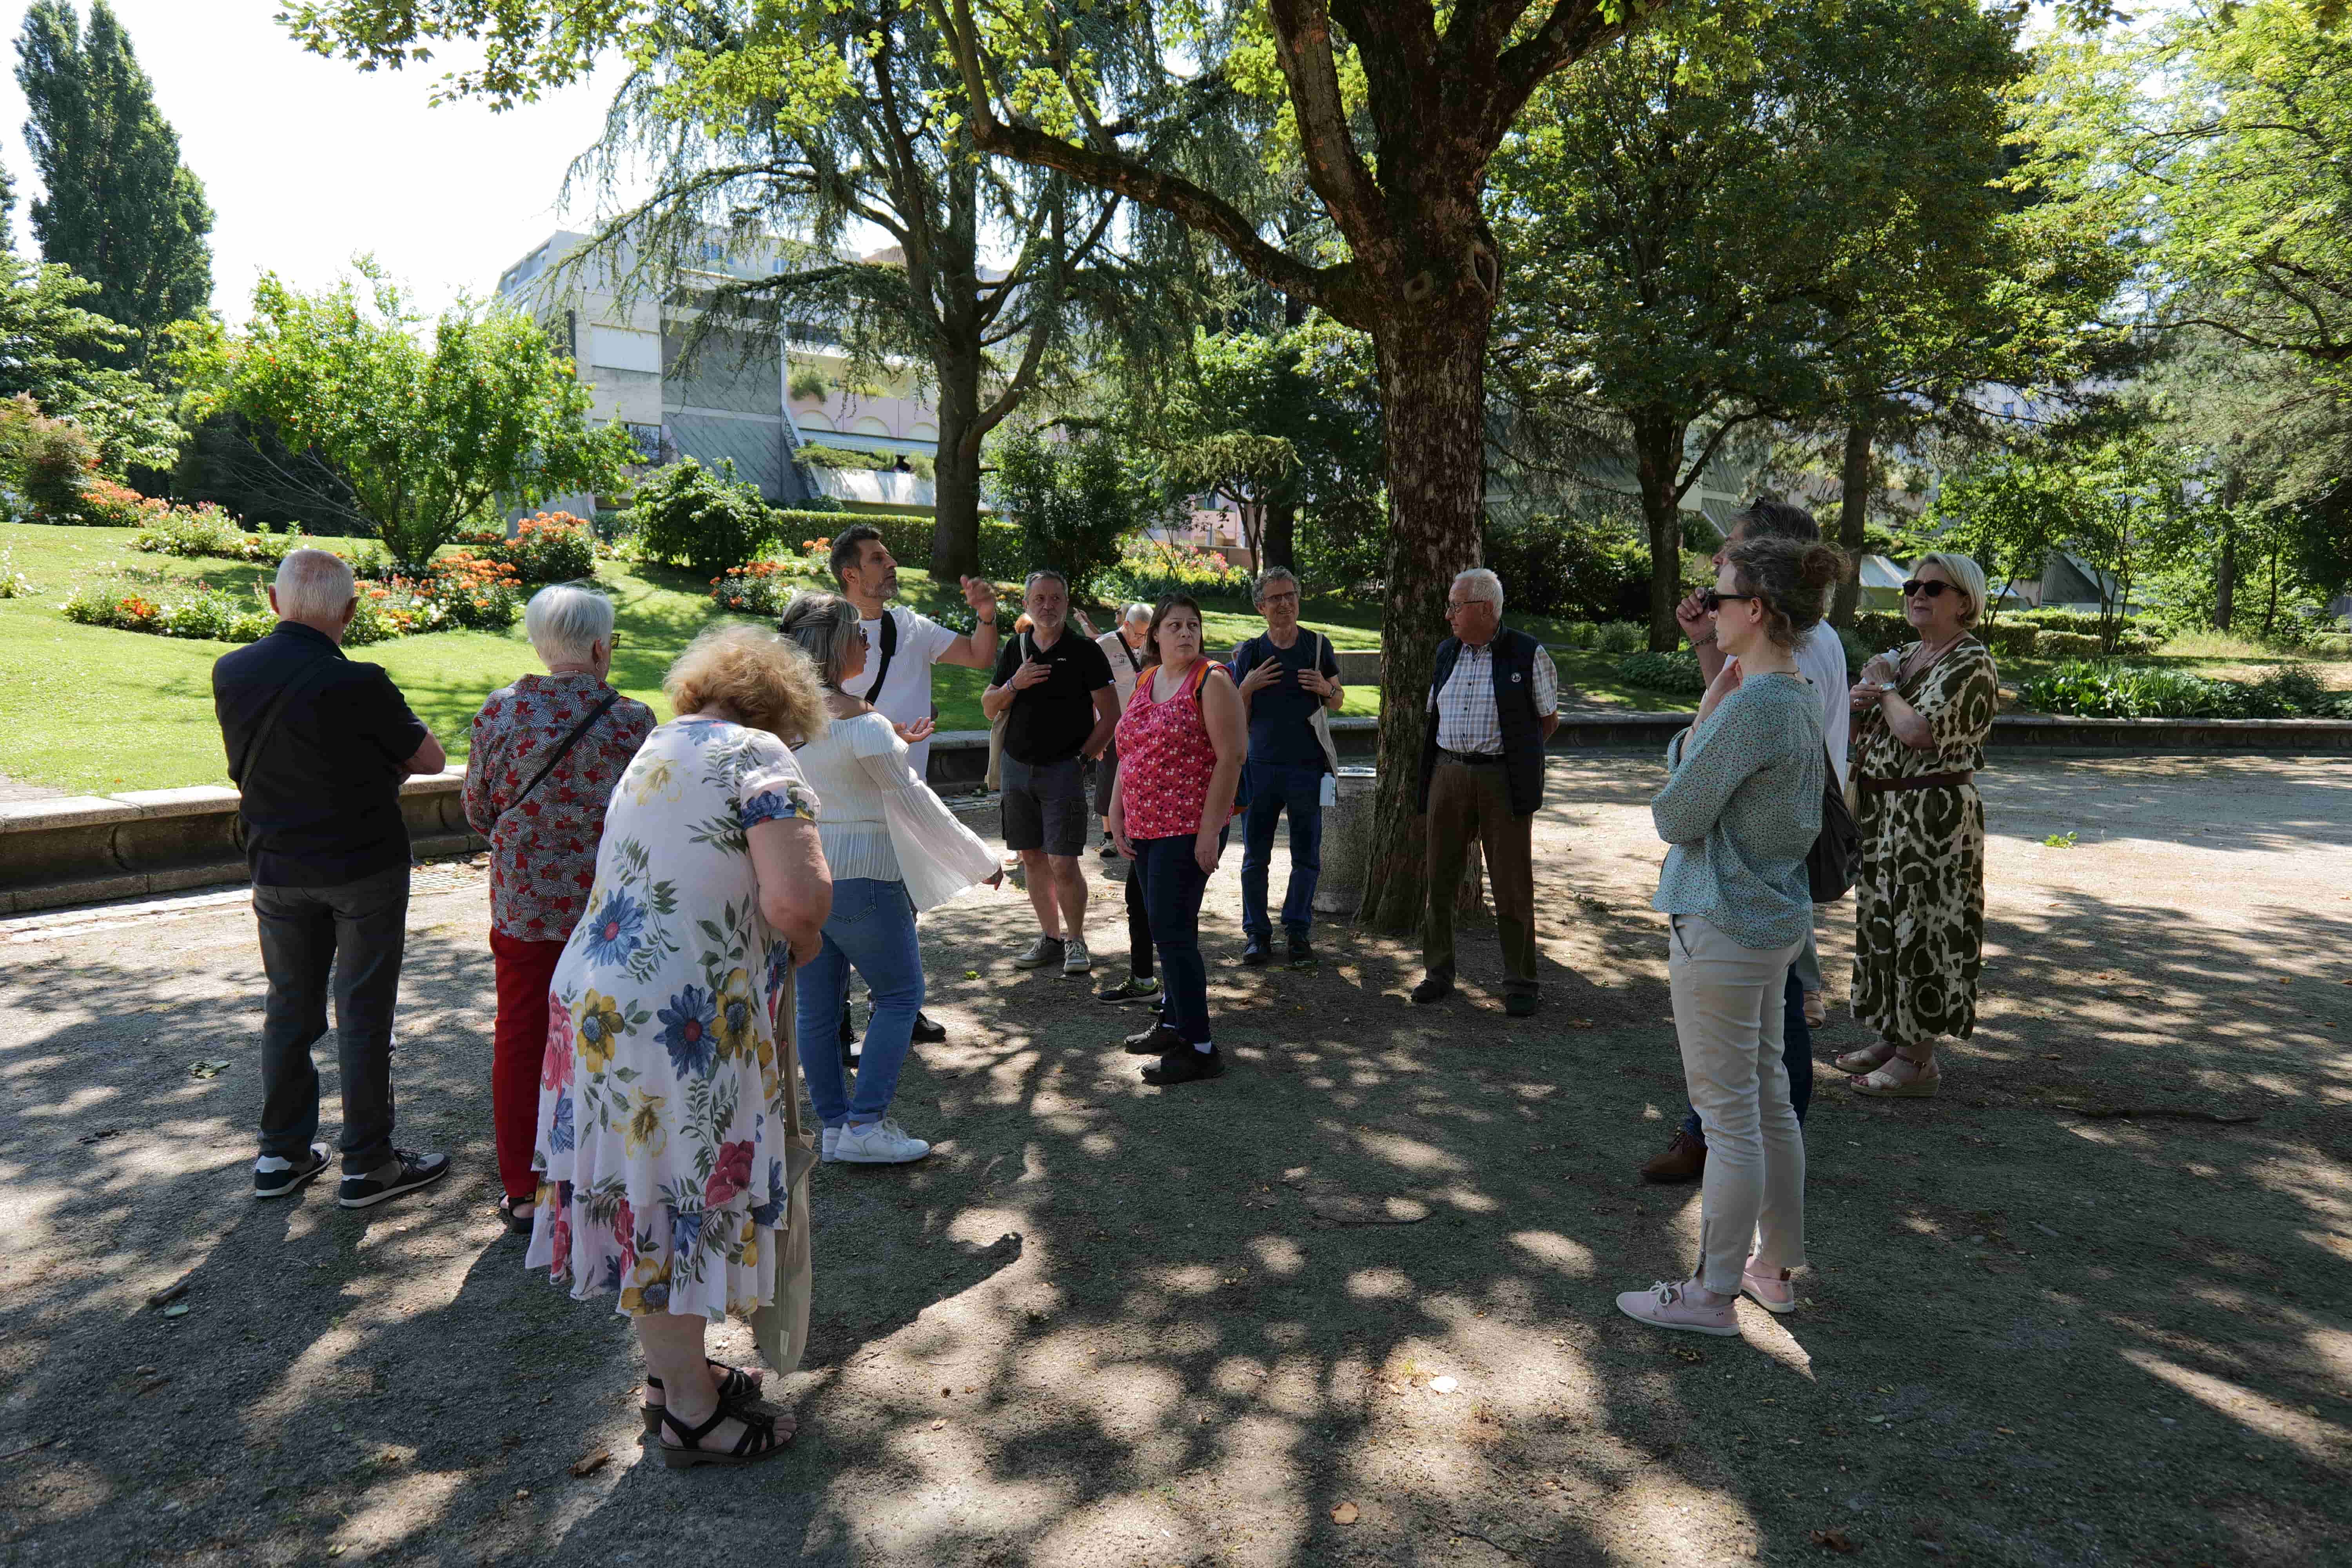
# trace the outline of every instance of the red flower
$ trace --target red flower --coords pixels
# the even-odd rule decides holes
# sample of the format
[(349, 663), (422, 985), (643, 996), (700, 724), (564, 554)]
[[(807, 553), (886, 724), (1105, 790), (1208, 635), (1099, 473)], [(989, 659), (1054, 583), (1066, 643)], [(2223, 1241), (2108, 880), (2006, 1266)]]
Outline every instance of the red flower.
[(570, 1279), (572, 1273), (571, 1258), (572, 1247), (572, 1227), (567, 1211), (559, 1211), (551, 1222), (550, 1236), (553, 1257), (550, 1265), (551, 1278), (561, 1280)]
[(719, 1152), (716, 1166), (706, 1186), (704, 1204), (707, 1210), (723, 1206), (749, 1184), (754, 1151), (751, 1141), (723, 1143)]

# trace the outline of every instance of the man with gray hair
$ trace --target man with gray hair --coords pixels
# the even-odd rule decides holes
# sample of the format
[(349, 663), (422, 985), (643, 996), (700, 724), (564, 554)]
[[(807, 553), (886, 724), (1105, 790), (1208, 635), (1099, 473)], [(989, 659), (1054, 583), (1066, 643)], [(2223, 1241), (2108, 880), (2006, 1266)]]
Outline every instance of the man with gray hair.
[(1493, 892), (1504, 963), (1506, 1011), (1514, 1017), (1532, 1016), (1538, 1006), (1532, 879), (1532, 817), (1542, 803), (1545, 746), (1559, 725), (1557, 676), (1549, 654), (1532, 636), (1502, 626), (1503, 587), (1494, 572), (1475, 567), (1456, 575), (1444, 607), (1453, 633), (1440, 643), (1429, 691), (1419, 786), (1419, 809), (1426, 815), (1425, 847), (1428, 889), (1423, 928), (1424, 977), (1411, 994), (1414, 1004), (1436, 1003), (1454, 988), (1454, 898), (1473, 837), (1481, 845)]
[(332, 552), (305, 547), (287, 555), (268, 595), (279, 623), (269, 635), (215, 661), (212, 682), (232, 781), (241, 789), (240, 814), (268, 988), (261, 1047), (261, 1131), (254, 1182), (257, 1199), (290, 1195), (327, 1167), (328, 1149), (316, 1142), (320, 1089), (310, 1050), (326, 1033), (330, 994), (334, 1005), (343, 1112), (340, 1203), (365, 1208), (436, 1180), (448, 1171), (448, 1157), (394, 1148), (391, 1042), (409, 892), (409, 842), (398, 799), (405, 777), (441, 772), (446, 755), (381, 667), (347, 660), (339, 647), (358, 605), (351, 566)]
[(1281, 911), (1289, 969), (1310, 970), (1316, 962), (1310, 941), (1314, 895), (1319, 879), (1322, 792), (1336, 765), (1315, 722), (1318, 715), (1339, 710), (1345, 698), (1330, 638), (1300, 627), (1301, 589), (1296, 574), (1277, 566), (1258, 577), (1253, 596), (1266, 629), (1236, 647), (1230, 667), (1241, 696), (1248, 730), (1244, 795), (1247, 801), (1241, 881), (1245, 966), (1257, 967), (1270, 963), (1272, 929), (1268, 907), (1269, 864), (1277, 823), (1288, 812), (1290, 871)]

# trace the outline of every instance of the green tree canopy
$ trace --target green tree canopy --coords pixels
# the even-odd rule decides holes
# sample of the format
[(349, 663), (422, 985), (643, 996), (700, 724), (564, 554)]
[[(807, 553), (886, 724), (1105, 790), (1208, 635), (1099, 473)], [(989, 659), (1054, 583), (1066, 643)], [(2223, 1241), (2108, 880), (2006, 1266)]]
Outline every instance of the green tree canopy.
[(31, 205), (32, 227), (46, 259), (65, 265), (97, 286), (89, 308), (130, 329), (120, 355), (131, 367), (142, 366), (163, 348), (165, 327), (206, 310), (212, 287), (208, 237), (213, 219), (200, 180), (181, 163), (178, 138), (154, 104), (152, 85), (136, 58), (128, 37), (104, 0), (93, 0), (86, 28), (69, 0), (33, 0), (17, 41), (16, 78), (31, 111), (24, 132), (46, 194)]
[(101, 470), (121, 479), (132, 468), (170, 469), (184, 439), (167, 401), (145, 381), (110, 363), (129, 334), (117, 322), (89, 309), (97, 287), (60, 265), (31, 263), (0, 249), (0, 398), (29, 395), (46, 414), (79, 425), (97, 450)]
[(329, 292), (305, 294), (266, 274), (255, 289), (251, 322), (242, 334), (214, 327), (188, 332), (175, 366), (191, 387), (189, 415), (197, 421), (226, 409), (265, 425), (293, 452), (313, 452), (350, 483), (358, 512), (372, 523), (398, 564), (418, 570), (457, 531), (494, 519), (504, 507), (535, 504), (556, 493), (620, 489), (635, 452), (619, 425), (588, 427), (593, 396), (532, 321), (514, 312), (462, 300), (441, 314), (427, 340), (404, 293), (369, 261), (361, 262), (367, 297), (348, 280)]

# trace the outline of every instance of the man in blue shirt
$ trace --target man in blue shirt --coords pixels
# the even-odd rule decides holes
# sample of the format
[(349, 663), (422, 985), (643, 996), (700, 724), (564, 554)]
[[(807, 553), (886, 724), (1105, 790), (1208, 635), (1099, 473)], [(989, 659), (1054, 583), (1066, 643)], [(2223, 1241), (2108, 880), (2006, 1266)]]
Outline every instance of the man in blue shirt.
[(1267, 904), (1269, 862), (1277, 820), (1289, 812), (1291, 870), (1282, 910), (1289, 967), (1303, 971), (1316, 963), (1309, 940), (1313, 899), (1319, 875), (1322, 789), (1332, 764), (1313, 721), (1319, 711), (1339, 710), (1345, 699), (1330, 639), (1299, 626), (1300, 588), (1295, 574), (1276, 567), (1258, 577), (1254, 598), (1267, 629), (1237, 647), (1231, 665), (1244, 705), (1249, 740), (1244, 787), (1247, 797), (1242, 880), (1245, 965), (1263, 966), (1270, 961), (1271, 931)]

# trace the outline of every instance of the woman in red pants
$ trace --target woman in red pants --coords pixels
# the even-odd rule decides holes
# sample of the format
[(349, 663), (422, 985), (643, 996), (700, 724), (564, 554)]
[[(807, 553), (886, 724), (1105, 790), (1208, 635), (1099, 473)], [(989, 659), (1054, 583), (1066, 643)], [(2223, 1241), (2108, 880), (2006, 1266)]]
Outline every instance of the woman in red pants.
[(609, 795), (654, 725), (649, 707), (622, 696), (607, 683), (615, 642), (611, 602), (591, 588), (557, 584), (534, 595), (526, 612), (526, 633), (550, 673), (523, 678), (492, 693), (474, 719), (464, 802), (467, 822), (491, 843), (491, 945), (498, 984), (491, 1098), (504, 1213), (511, 1230), (530, 1232), (538, 1178), (532, 1167), (541, 1069), (549, 1032), (549, 983), (565, 945), (586, 909)]

